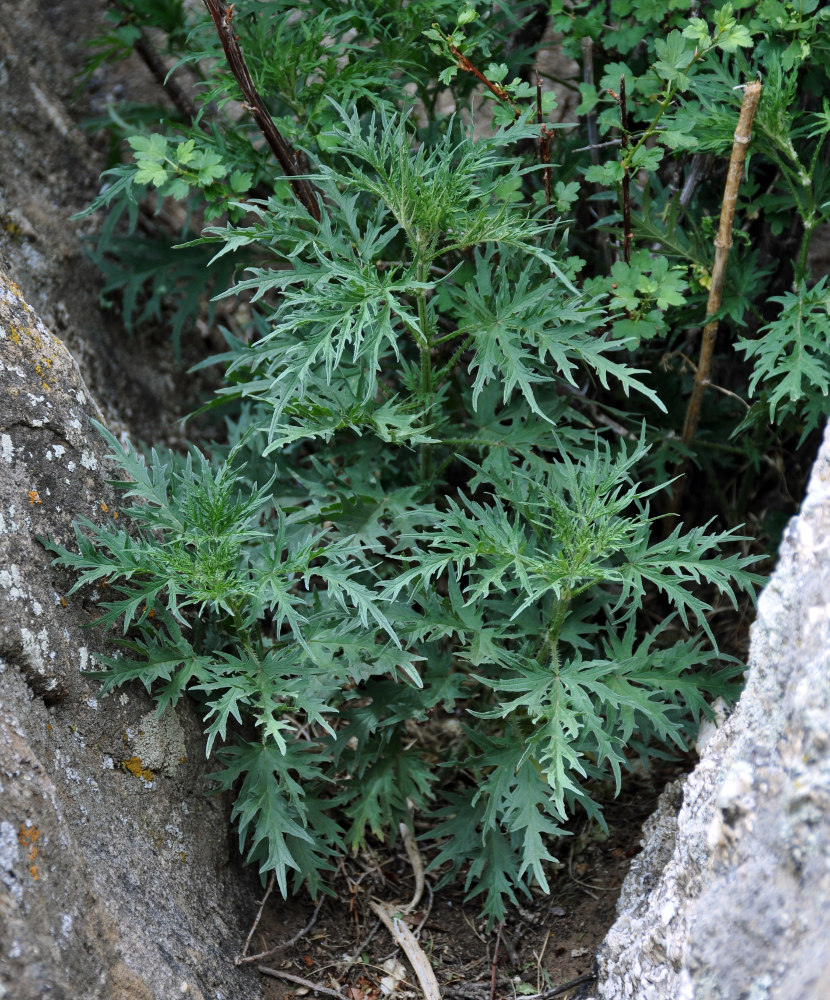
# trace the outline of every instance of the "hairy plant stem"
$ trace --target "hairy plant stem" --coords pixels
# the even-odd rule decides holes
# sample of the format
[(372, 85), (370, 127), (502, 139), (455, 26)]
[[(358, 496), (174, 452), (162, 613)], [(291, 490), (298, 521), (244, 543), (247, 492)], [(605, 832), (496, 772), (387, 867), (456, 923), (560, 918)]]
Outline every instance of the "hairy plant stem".
[(814, 232), (818, 224), (821, 213), (817, 208), (813, 180), (824, 143), (823, 139), (817, 142), (807, 175), (797, 160), (799, 170), (798, 181), (807, 201), (805, 209), (801, 211), (801, 202), (795, 191), (795, 185), (791, 185), (794, 202), (798, 208), (804, 225), (804, 232), (796, 260), (793, 287), (798, 288), (801, 282), (807, 275), (807, 262), (810, 243)]
[[(418, 314), (420, 333), (418, 344), (420, 355), (420, 390), (422, 398), (424, 426), (429, 423), (433, 390), (432, 352), (432, 333), (429, 328), (429, 323), (425, 289), (419, 289), (417, 295)], [(428, 483), (432, 475), (432, 445), (423, 442), (420, 449), (420, 474), (423, 485)], [(428, 279), (429, 262), (421, 258), (416, 267), (417, 282), (422, 283)]]
[(462, 355), (474, 342), (474, 335), (470, 334), (465, 338), (460, 347), (459, 346), (448, 363), (438, 372), (435, 378), (435, 389), (442, 383), (444, 379), (451, 375)]
[(807, 263), (810, 244), (813, 232), (816, 227), (815, 213), (812, 212), (809, 222), (804, 220), (804, 230), (796, 261), (794, 274), (793, 287), (797, 289), (802, 279), (806, 276), (807, 268)]
[(232, 610), (236, 637), (242, 647), (259, 668), (261, 666), (259, 653), (255, 650), (250, 637), (250, 630), (244, 627), (242, 618), (235, 606)]
[(556, 600), (554, 610), (551, 616), (550, 623), (539, 638), (532, 655), (534, 659), (542, 663), (541, 657), (543, 652), (548, 651), (544, 665), (551, 664), (555, 673), (559, 674), (558, 640), (567, 615), (570, 602), (573, 595), (567, 591), (565, 596)]
[(770, 144), (766, 151), (779, 169), (781, 178), (789, 191), (794, 205), (802, 222), (804, 230), (794, 265), (793, 287), (797, 288), (806, 275), (808, 251), (812, 236), (819, 220), (820, 213), (817, 209), (813, 179), (824, 142), (817, 142), (808, 170), (804, 167), (798, 153), (789, 137), (783, 138), (779, 132), (762, 121), (759, 126), (759, 131)]

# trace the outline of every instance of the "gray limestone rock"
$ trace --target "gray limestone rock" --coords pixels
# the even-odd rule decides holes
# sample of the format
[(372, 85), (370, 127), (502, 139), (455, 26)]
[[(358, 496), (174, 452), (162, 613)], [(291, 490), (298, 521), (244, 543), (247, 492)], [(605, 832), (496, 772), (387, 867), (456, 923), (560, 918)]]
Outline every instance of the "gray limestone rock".
[(688, 778), (668, 787), (644, 832), (644, 849), (633, 864), (618, 905), (618, 918), (601, 948), (598, 996), (610, 1000), (822, 1000), (830, 995), (830, 710), (830, 431), (828, 427), (799, 516), (791, 521), (782, 541), (777, 568), (759, 598), (757, 621), (752, 627), (747, 686), (733, 714), (702, 746), (700, 763)]
[(197, 720), (187, 706), (158, 719), (149, 698), (138, 685), (99, 699), (98, 684), (83, 673), (94, 666), (90, 650), (103, 648), (103, 636), (82, 629), (93, 613), (78, 595), (66, 596), (72, 581), (54, 570), (37, 537), (49, 535), (69, 544), (74, 517), (113, 518), (118, 514), (107, 479), (105, 450), (88, 424), (98, 412), (71, 356), (25, 302), (19, 289), (0, 271), (0, 999), (165, 1000), (176, 997), (252, 1000), (262, 994), (256, 972), (232, 964), (253, 915), (252, 873), (237, 871), (234, 848), (228, 843), (228, 801), (208, 795), (203, 737)]

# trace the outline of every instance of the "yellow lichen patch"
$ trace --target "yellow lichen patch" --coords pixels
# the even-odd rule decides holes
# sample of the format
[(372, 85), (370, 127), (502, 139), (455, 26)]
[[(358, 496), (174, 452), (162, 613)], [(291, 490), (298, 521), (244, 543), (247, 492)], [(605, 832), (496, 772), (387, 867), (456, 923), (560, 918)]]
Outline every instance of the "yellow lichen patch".
[(36, 504), (40, 505), (42, 503), (41, 499), (37, 490), (32, 489), (28, 491), (28, 495), (30, 506), (34, 506)]
[(5, 213), (0, 219), (0, 223), (5, 231), (13, 238), (16, 239), (23, 235), (23, 227), (16, 221)]
[(102, 501), (100, 504), (100, 507), (103, 513), (108, 513), (108, 507), (106, 503)]
[(38, 868), (36, 863), (39, 853), (39, 849), (38, 842), (40, 838), (40, 830), (34, 826), (28, 826), (21, 824), (18, 834), (18, 841), (21, 846), (28, 849), (28, 869), (30, 874), (35, 881), (39, 879)]
[(47, 352), (51, 345), (47, 341), (36, 329), (11, 323), (9, 330), (9, 337), (16, 346), (28, 346), (30, 353), (35, 355), (33, 364), (35, 372), (40, 379), (44, 390), (51, 391), (55, 383), (55, 379), (49, 377), (49, 370), (53, 366), (54, 358)]
[(151, 781), (155, 778), (153, 772), (148, 768), (144, 767), (140, 757), (136, 756), (122, 760), (122, 767), (136, 777), (142, 778), (147, 781)]

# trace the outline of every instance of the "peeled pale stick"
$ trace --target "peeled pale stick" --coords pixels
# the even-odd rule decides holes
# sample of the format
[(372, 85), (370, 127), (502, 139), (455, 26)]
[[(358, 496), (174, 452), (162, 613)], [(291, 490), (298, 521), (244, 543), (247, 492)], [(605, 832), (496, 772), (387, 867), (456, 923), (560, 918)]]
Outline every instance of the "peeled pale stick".
[(389, 931), (397, 945), (403, 950), (415, 973), (424, 994), (425, 1000), (441, 1000), (439, 988), (436, 977), (426, 956), (415, 937), (399, 916), (399, 911), (384, 903), (371, 901), (370, 906)]

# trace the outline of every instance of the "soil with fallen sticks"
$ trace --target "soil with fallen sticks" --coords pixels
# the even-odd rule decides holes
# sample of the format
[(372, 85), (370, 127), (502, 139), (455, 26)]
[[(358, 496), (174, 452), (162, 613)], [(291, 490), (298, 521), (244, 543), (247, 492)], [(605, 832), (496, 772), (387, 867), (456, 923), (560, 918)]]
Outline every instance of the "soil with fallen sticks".
[[(569, 836), (557, 844), (558, 868), (552, 873), (550, 895), (538, 891), (509, 910), (503, 926), (487, 929), (474, 902), (466, 904), (461, 886), (432, 890), (438, 875), (427, 874), (423, 895), (411, 912), (405, 913), (416, 889), (417, 869), (400, 839), (393, 848), (380, 844), (342, 862), (331, 883), (336, 895), (313, 902), (301, 897), (284, 902), (277, 891), (269, 893), (249, 940), (244, 961), (254, 963), (264, 976), (263, 988), (265, 1000), (286, 1000), (290, 997), (336, 996), (348, 1000), (381, 1000), (386, 996), (412, 997), (429, 996), (419, 977), (418, 962), (430, 965), (440, 996), (449, 1000), (497, 1000), (515, 997), (554, 999), (593, 996), (596, 950), (613, 922), (618, 896), (632, 859), (639, 852), (642, 824), (653, 811), (662, 787), (694, 765), (692, 757), (630, 776), (619, 797), (603, 802), (609, 833), (585, 819), (572, 822)], [(420, 955), (410, 956), (377, 914), (379, 900), (415, 937)]]

